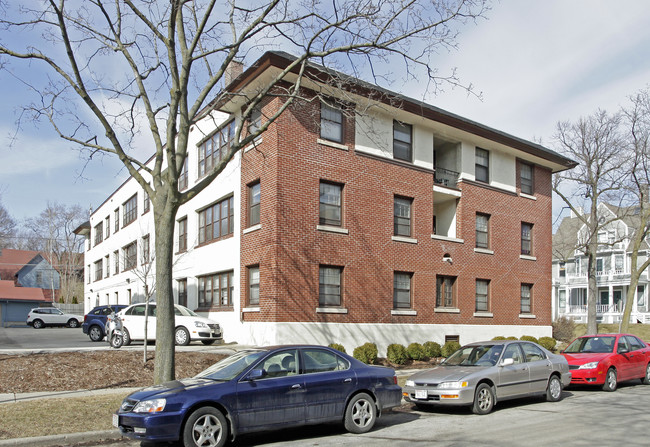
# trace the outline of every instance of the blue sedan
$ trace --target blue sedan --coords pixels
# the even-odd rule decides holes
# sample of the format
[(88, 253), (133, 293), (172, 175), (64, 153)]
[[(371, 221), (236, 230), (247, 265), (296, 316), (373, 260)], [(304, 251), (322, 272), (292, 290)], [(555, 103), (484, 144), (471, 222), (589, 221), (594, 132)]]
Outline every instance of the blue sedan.
[(377, 366), (370, 366), (334, 349), (318, 346), (282, 346), (241, 351), (217, 363), (193, 378), (171, 382), (137, 391), (125, 398), (118, 412), (113, 415), (113, 423), (124, 435), (134, 439), (151, 442), (182, 441), (185, 446), (221, 446), (239, 434), (301, 425), (340, 421), (351, 433), (364, 433), (371, 430), (382, 411), (401, 404), (401, 391), (393, 369)]

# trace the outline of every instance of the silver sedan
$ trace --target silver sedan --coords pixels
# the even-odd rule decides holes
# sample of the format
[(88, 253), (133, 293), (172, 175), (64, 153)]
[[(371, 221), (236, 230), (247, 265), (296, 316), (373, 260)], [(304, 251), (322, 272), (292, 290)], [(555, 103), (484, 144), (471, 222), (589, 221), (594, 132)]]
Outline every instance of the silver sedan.
[(430, 405), (471, 405), (475, 414), (488, 414), (498, 401), (535, 395), (545, 396), (548, 401), (557, 401), (561, 399), (562, 389), (570, 384), (571, 376), (567, 361), (563, 356), (554, 354), (535, 343), (524, 341), (508, 341), (475, 342), (461, 348), (436, 367), (416, 373), (407, 380), (403, 389), (403, 396), (406, 401), (415, 403), (419, 408)]

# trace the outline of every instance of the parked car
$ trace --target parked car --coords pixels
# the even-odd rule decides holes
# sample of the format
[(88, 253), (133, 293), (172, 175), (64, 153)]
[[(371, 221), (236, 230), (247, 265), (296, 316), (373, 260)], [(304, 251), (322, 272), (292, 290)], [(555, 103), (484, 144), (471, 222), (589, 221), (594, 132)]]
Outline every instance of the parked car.
[[(191, 310), (183, 306), (175, 304), (175, 344), (180, 345), (186, 345), (193, 341), (199, 340), (207, 346), (223, 339), (223, 334), (219, 324), (213, 320), (200, 316)], [(149, 317), (145, 318), (145, 303), (132, 304), (119, 312), (123, 325), (124, 346), (135, 340), (144, 340), (145, 319), (147, 320), (147, 340), (156, 340), (156, 319), (157, 307), (156, 303), (149, 303), (148, 313)]]
[(98, 306), (94, 308), (84, 316), (82, 327), (83, 333), (88, 335), (90, 339), (95, 342), (101, 341), (105, 335), (105, 328), (108, 316), (113, 312), (118, 312), (128, 306), (126, 305), (111, 304), (113, 305), (106, 305)]
[(36, 329), (42, 328), (46, 326), (65, 326), (73, 328), (77, 328), (83, 322), (83, 317), (79, 315), (67, 314), (63, 312), (59, 309), (54, 307), (40, 307), (31, 309), (27, 316), (26, 323)]
[(567, 361), (563, 356), (554, 354), (535, 343), (523, 341), (490, 341), (469, 344), (460, 348), (438, 366), (414, 374), (406, 381), (403, 393), (404, 399), (420, 408), (433, 405), (469, 405), (476, 414), (489, 414), (498, 401), (535, 395), (544, 395), (548, 401), (557, 401), (561, 399), (562, 389), (569, 384), (571, 377)]
[(239, 434), (301, 425), (340, 421), (351, 433), (364, 433), (371, 430), (383, 410), (401, 405), (401, 392), (394, 370), (384, 367), (367, 365), (343, 353), (327, 347), (301, 345), (244, 350), (222, 360), (191, 379), (170, 382), (138, 391), (126, 397), (117, 413), (113, 414), (113, 425), (119, 428), (122, 434), (134, 439), (153, 442), (180, 441), (186, 446), (221, 446)]
[(562, 353), (567, 360), (572, 374), (571, 385), (599, 385), (606, 391), (615, 391), (619, 382), (630, 380), (639, 379), (645, 384), (650, 384), (650, 345), (633, 335), (627, 334), (600, 334), (580, 337), (571, 342)]

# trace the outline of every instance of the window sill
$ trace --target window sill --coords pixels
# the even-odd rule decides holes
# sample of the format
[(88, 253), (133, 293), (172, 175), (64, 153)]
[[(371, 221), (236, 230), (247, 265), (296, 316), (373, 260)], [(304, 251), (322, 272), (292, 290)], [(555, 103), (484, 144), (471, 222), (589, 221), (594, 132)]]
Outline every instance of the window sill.
[(494, 251), (489, 249), (478, 248), (474, 248), (474, 252), (477, 253), (487, 254), (490, 255), (494, 255)]
[(525, 255), (520, 255), (520, 259), (532, 261), (537, 261), (537, 258), (533, 256)]
[(460, 309), (458, 308), (438, 308), (438, 307), (434, 309), (434, 313), (451, 313), (458, 314), (460, 313)]
[(431, 234), (431, 238), (433, 239), (451, 242), (458, 243), (464, 243), (464, 241), (465, 240), (456, 238), (445, 236), (433, 234)]
[(245, 234), (261, 229), (261, 224), (258, 224), (244, 229), (242, 233)]
[(319, 231), (329, 232), (333, 233), (344, 234), (349, 234), (349, 230), (345, 228), (326, 225), (317, 225), (316, 228)]
[(478, 311), (476, 313), (475, 311), (473, 315), (474, 317), (485, 318), (493, 318), (494, 316), (492, 312), (488, 312)]
[(253, 149), (257, 146), (263, 142), (263, 136), (262, 138), (261, 136), (256, 139), (254, 139), (252, 143), (245, 148), (244, 148), (243, 152), (245, 153)]
[(537, 200), (537, 198), (535, 196), (524, 193), (520, 193), (520, 197), (532, 200)]
[(519, 318), (524, 319), (536, 319), (536, 315), (532, 314), (519, 314)]
[(417, 311), (413, 310), (397, 310), (393, 309), (392, 311), (391, 309), (391, 315), (400, 316), (415, 316), (417, 315)]
[(325, 307), (319, 307), (317, 308), (316, 309), (316, 313), (331, 314), (347, 314), (348, 312), (347, 308), (341, 308), (331, 307), (333, 308)]
[(325, 140), (318, 138), (316, 143), (327, 146), (346, 151), (350, 151), (349, 150), (348, 146), (342, 144), (327, 140)]
[(391, 237), (392, 241), (399, 242), (414, 244), (418, 244), (418, 240), (414, 238), (399, 236), (393, 236)]
[(260, 308), (259, 306), (255, 307), (256, 306), (250, 306), (252, 307), (247, 307), (242, 309), (242, 313), (260, 312)]

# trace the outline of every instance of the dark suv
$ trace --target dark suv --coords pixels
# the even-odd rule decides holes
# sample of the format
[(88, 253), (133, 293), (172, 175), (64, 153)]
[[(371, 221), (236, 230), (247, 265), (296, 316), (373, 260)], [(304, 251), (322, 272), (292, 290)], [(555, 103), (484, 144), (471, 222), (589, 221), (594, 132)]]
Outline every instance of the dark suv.
[(114, 304), (112, 305), (107, 305), (97, 306), (84, 316), (84, 321), (82, 325), (82, 330), (84, 334), (88, 334), (89, 338), (94, 342), (101, 341), (105, 335), (105, 325), (107, 320), (107, 316), (114, 312), (116, 313), (128, 306), (126, 305), (120, 305)]

